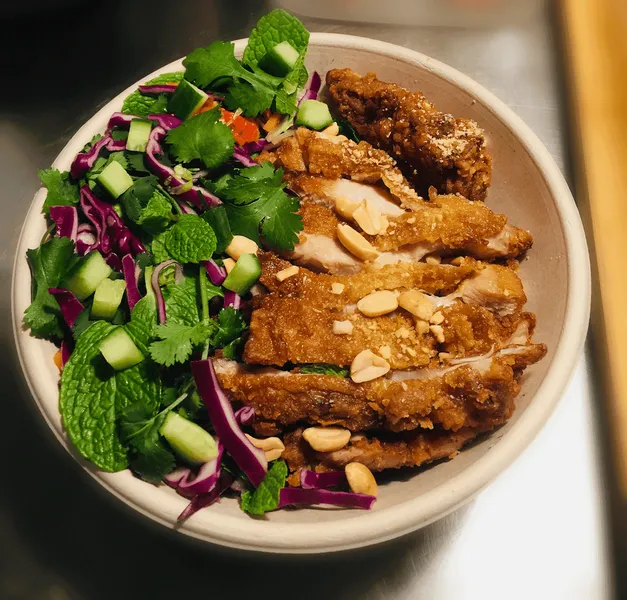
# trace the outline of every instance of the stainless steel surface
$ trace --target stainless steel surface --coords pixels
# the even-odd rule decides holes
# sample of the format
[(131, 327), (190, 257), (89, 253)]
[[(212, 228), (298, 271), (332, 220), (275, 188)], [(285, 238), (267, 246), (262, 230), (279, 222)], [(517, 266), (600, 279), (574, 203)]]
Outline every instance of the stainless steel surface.
[[(48, 166), (77, 128), (107, 99), (144, 74), (210, 40), (242, 37), (266, 7), (258, 2), (215, 2), (195, 0), (95, 3), (65, 14), (60, 12), (4, 23), (0, 51), (9, 64), (3, 70), (4, 92), (0, 98), (1, 247), (0, 252), (0, 379), (4, 391), (0, 448), (3, 475), (0, 487), (0, 599), (100, 600), (183, 596), (276, 598), (286, 593), (302, 598), (390, 600), (413, 599), (601, 600), (611, 596), (600, 452), (589, 363), (585, 356), (557, 412), (526, 453), (473, 503), (412, 536), (383, 547), (348, 554), (307, 559), (260, 557), (229, 553), (197, 545), (135, 516), (96, 486), (60, 448), (38, 415), (18, 371), (9, 322), (9, 291), (13, 254), (23, 218), (37, 186), (36, 169)], [(310, 30), (344, 32), (381, 39), (413, 48), (449, 64), (479, 81), (512, 107), (538, 134), (563, 169), (567, 163), (563, 108), (549, 16), (543, 14), (519, 26), (500, 30), (408, 29), (306, 20)]]

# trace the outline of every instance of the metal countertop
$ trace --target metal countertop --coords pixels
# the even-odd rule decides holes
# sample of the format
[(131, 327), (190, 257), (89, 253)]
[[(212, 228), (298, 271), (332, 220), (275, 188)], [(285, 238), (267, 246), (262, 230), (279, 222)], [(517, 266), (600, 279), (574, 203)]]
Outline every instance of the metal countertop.
[[(214, 549), (186, 540), (138, 517), (100, 489), (59, 446), (38, 414), (19, 372), (10, 325), (10, 275), (21, 224), (38, 184), (36, 169), (48, 166), (80, 125), (114, 94), (153, 69), (213, 40), (242, 38), (267, 7), (262, 2), (192, 0), (143, 2), (130, 0), (104, 3), (2, 22), (1, 54), (8, 62), (4, 70), (5, 92), (0, 99), (0, 178), (2, 182), (0, 232), (0, 380), (4, 387), (0, 452), (3, 476), (0, 486), (0, 600), (78, 600), (163, 598), (177, 596), (276, 598), (285, 593), (306, 599), (424, 600), (529, 600), (602, 600), (611, 596), (600, 452), (589, 361), (583, 356), (572, 383), (551, 420), (520, 459), (472, 503), (412, 536), (371, 550), (314, 558), (258, 557)], [(527, 21), (496, 29), (399, 28), (303, 19), (310, 30), (342, 32), (380, 39), (416, 49), (461, 70), (494, 92), (530, 125), (564, 170), (568, 162), (559, 55), (549, 13), (539, 13)]]

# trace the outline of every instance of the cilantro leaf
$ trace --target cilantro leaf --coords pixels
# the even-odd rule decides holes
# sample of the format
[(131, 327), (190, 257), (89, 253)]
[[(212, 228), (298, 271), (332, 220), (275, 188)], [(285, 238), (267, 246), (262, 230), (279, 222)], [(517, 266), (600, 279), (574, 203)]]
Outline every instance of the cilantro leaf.
[(63, 327), (63, 321), (60, 309), (56, 300), (47, 290), (58, 286), (64, 278), (80, 259), (74, 254), (74, 244), (71, 239), (54, 237), (35, 249), (27, 250), (27, 258), (31, 270), (33, 291), (32, 302), (25, 312), (24, 317), (24, 323), (35, 337), (44, 338), (53, 337), (62, 338), (64, 334)]
[(300, 54), (307, 50), (310, 34), (298, 19), (282, 9), (276, 9), (261, 18), (249, 36), (248, 44), (244, 52), (243, 61), (250, 66), (256, 66), (266, 53), (278, 44), (287, 40)]
[(229, 89), (225, 97), (225, 103), (228, 108), (233, 111), (241, 108), (246, 116), (255, 116), (261, 113), (271, 106), (275, 95), (274, 91), (268, 87), (256, 87), (248, 83), (241, 81), (237, 81)]
[(199, 216), (191, 214), (185, 214), (180, 216), (176, 224), (167, 231), (164, 238), (166, 250), (176, 260), (183, 263), (197, 263), (201, 261), (210, 259), (216, 248), (216, 237), (210, 225)]
[[(124, 100), (121, 112), (141, 116), (147, 116), (150, 114), (157, 114), (166, 112), (168, 97), (167, 93), (156, 96), (150, 95), (143, 95), (139, 90), (135, 90)], [(146, 82), (146, 85), (153, 85), (163, 83), (178, 83), (183, 77), (183, 72), (176, 72), (172, 73), (166, 73), (158, 76)]]
[(77, 205), (80, 197), (78, 185), (70, 181), (70, 176), (68, 172), (60, 172), (56, 169), (50, 168), (43, 170), (39, 170), (38, 175), (43, 185), (47, 190), (47, 194), (42, 208), (42, 212), (47, 215), (51, 206), (70, 206)]
[(217, 168), (232, 156), (234, 147), (233, 135), (229, 127), (220, 121), (220, 109), (216, 107), (208, 111), (197, 115), (186, 120), (178, 127), (169, 131), (167, 137), (167, 142), (172, 145), (171, 151), (178, 160), (185, 163), (199, 158), (207, 168)]
[(150, 172), (145, 165), (144, 159), (145, 155), (144, 153), (133, 152), (125, 153), (127, 160), (128, 166), (128, 170), (133, 173), (139, 175), (146, 175), (150, 174)]
[[(205, 48), (197, 48), (184, 59), (183, 64), (186, 68), (185, 78), (202, 88), (208, 87), (217, 80), (232, 79), (248, 83), (255, 92), (254, 96), (240, 83), (230, 85), (236, 87), (235, 98), (239, 101), (244, 103), (238, 105), (247, 116), (254, 116), (271, 106), (275, 94), (281, 80), (259, 72), (252, 72), (245, 68), (234, 56), (234, 44), (230, 42), (221, 42), (217, 41)], [(229, 97), (233, 100), (233, 95), (230, 93)]]
[(165, 229), (173, 218), (172, 205), (163, 193), (158, 189), (158, 179), (152, 176), (138, 178), (131, 187), (121, 196), (120, 201), (126, 216), (150, 233), (155, 234)]
[(96, 159), (92, 168), (86, 173), (85, 177), (88, 184), (92, 190), (97, 185), (97, 178), (108, 165), (112, 162), (118, 162), (125, 170), (127, 166), (127, 160), (124, 151), (119, 151), (117, 152), (113, 152), (106, 158), (101, 156)]
[(218, 347), (227, 345), (239, 338), (245, 330), (247, 326), (243, 318), (241, 311), (233, 309), (233, 307), (229, 307), (220, 310), (218, 314), (217, 321), (218, 326), (211, 340), (213, 346)]
[(278, 507), (280, 491), (285, 486), (288, 470), (286, 463), (281, 460), (277, 460), (272, 465), (264, 479), (254, 491), (247, 490), (242, 494), (241, 503), (241, 509), (252, 515), (262, 515), (266, 512), (274, 510)]
[(212, 331), (212, 327), (205, 323), (198, 323), (193, 326), (182, 325), (174, 322), (169, 322), (165, 324), (156, 326), (154, 330), (155, 335), (161, 339), (150, 344), (150, 354), (154, 361), (165, 366), (171, 366), (176, 363), (183, 363), (187, 361), (191, 354), (194, 346), (202, 343), (206, 341)]
[(260, 233), (270, 247), (282, 250), (292, 250), (298, 241), (297, 233), (303, 229), (302, 219), (297, 213), (299, 206), (298, 199), (287, 195), (283, 189), (282, 170), (274, 171), (269, 163), (258, 167), (250, 167), (242, 170), (223, 184), (222, 196), (232, 201), (224, 204), (233, 234), (243, 235), (260, 243)]
[(299, 367), (299, 372), (303, 374), (317, 374), (341, 377), (346, 378), (349, 374), (349, 370), (335, 365), (322, 363), (315, 364), (303, 365)]

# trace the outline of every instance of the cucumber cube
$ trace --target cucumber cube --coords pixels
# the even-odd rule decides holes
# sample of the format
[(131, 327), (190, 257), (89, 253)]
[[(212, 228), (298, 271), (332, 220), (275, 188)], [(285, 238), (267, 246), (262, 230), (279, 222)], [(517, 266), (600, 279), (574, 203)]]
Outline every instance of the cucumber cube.
[(254, 254), (242, 254), (237, 261), (223, 283), (223, 287), (236, 293), (242, 295), (249, 291), (252, 286), (257, 282), (261, 274), (261, 268), (259, 260)]
[(112, 270), (98, 251), (94, 251), (87, 256), (85, 260), (81, 265), (65, 282), (65, 288), (72, 292), (81, 302), (94, 293), (99, 284), (111, 274)]
[(140, 119), (133, 119), (130, 124), (129, 132), (127, 140), (126, 148), (128, 151), (141, 152), (145, 152), (150, 134), (152, 129), (152, 122)]
[(136, 346), (131, 338), (128, 334), (122, 327), (118, 327), (114, 331), (101, 341), (99, 349), (104, 358), (115, 370), (120, 371), (133, 366), (143, 361), (145, 357)]
[(263, 56), (260, 62), (260, 67), (268, 73), (278, 77), (284, 77), (293, 69), (299, 57), (298, 51), (287, 41), (283, 41), (272, 48)]
[(112, 197), (117, 199), (120, 196), (133, 185), (133, 181), (131, 177), (121, 165), (117, 161), (113, 161), (105, 167), (96, 180), (110, 193)]
[(160, 429), (160, 433), (165, 437), (169, 444), (181, 458), (192, 464), (203, 464), (215, 458), (218, 453), (217, 445), (214, 439), (208, 432), (198, 425), (184, 418), (177, 413), (169, 411)]
[(296, 125), (303, 126), (316, 130), (321, 130), (327, 127), (333, 123), (333, 119), (330, 113), (328, 106), (323, 102), (316, 100), (304, 100), (301, 104), (298, 110), (296, 121)]
[(126, 284), (124, 280), (112, 280), (107, 278), (102, 280), (96, 288), (91, 309), (91, 315), (93, 319), (99, 319), (112, 320), (121, 303), (126, 288)]
[(183, 79), (178, 85), (176, 90), (172, 95), (168, 103), (168, 111), (183, 120), (188, 118), (204, 105), (209, 95), (188, 81)]

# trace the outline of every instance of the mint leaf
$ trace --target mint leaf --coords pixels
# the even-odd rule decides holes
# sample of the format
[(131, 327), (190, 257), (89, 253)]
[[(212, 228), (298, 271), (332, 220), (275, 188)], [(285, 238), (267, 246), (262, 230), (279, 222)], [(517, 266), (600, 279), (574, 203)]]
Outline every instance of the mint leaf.
[(239, 106), (247, 116), (254, 116), (271, 106), (275, 94), (281, 80), (258, 72), (253, 73), (245, 68), (234, 56), (234, 44), (230, 42), (221, 42), (217, 41), (205, 48), (196, 49), (185, 58), (183, 63), (186, 68), (185, 78), (202, 88), (206, 88), (218, 80), (230, 79), (244, 81), (252, 87), (255, 93), (253, 97), (247, 90), (243, 89), (240, 82), (235, 84), (236, 88), (235, 95), (238, 100), (248, 102)]
[(172, 204), (161, 192), (156, 190), (144, 208), (143, 208), (137, 221), (138, 225), (150, 233), (156, 233), (165, 230), (173, 219)]
[(310, 34), (298, 19), (282, 9), (276, 9), (261, 18), (249, 36), (248, 44), (244, 52), (243, 61), (250, 66), (256, 66), (266, 53), (275, 46), (284, 41), (288, 41), (300, 54), (307, 50)]
[(282, 177), (283, 173), (281, 169), (274, 170), (270, 162), (263, 165), (241, 169), (238, 174), (221, 183), (223, 197), (232, 201), (224, 204), (233, 234), (243, 235), (260, 243), (260, 233), (270, 247), (281, 250), (292, 250), (298, 241), (298, 233), (303, 227), (301, 218), (297, 213), (299, 206), (298, 199), (287, 195), (283, 189)]
[(210, 225), (199, 216), (190, 214), (184, 214), (179, 217), (178, 222), (167, 231), (164, 238), (166, 250), (175, 260), (184, 263), (196, 263), (210, 259), (215, 251), (217, 242), (216, 237)]
[(131, 318), (125, 329), (139, 350), (144, 354), (148, 354), (148, 346), (153, 337), (153, 331), (157, 321), (156, 301), (154, 297), (148, 295), (137, 302), (131, 313)]
[(43, 214), (48, 215), (50, 207), (55, 206), (73, 206), (78, 204), (80, 198), (78, 185), (71, 182), (69, 172), (59, 172), (59, 170), (52, 168), (43, 170), (39, 170), (38, 175), (43, 185), (47, 190), (47, 194), (42, 209)]
[(137, 223), (141, 216), (142, 211), (147, 205), (150, 199), (157, 190), (158, 180), (154, 175), (136, 179), (131, 187), (123, 193), (120, 199), (120, 203), (126, 216), (134, 222)]
[(246, 491), (242, 494), (241, 503), (241, 509), (252, 515), (262, 515), (266, 512), (274, 510), (278, 507), (280, 491), (285, 486), (288, 470), (286, 463), (281, 460), (277, 460), (272, 465), (264, 479), (259, 486), (254, 492)]
[(56, 299), (48, 292), (49, 288), (59, 287), (60, 283), (80, 259), (74, 254), (74, 244), (72, 240), (66, 237), (59, 238), (54, 237), (35, 249), (27, 250), (27, 257), (31, 272), (33, 293), (31, 305), (26, 309), (24, 316), (24, 323), (34, 336), (41, 338), (55, 337), (60, 339), (64, 335), (62, 315)]
[(332, 364), (319, 363), (319, 364), (300, 365), (299, 372), (305, 374), (317, 374), (341, 377), (346, 378), (349, 374), (349, 370)]
[(186, 163), (199, 158), (207, 168), (217, 168), (232, 156), (234, 147), (234, 141), (232, 133), (228, 126), (219, 121), (221, 115), (218, 106), (208, 111), (192, 117), (183, 122), (180, 126), (169, 131), (167, 135), (167, 142), (172, 146), (171, 151), (179, 161)]
[[(140, 94), (139, 90), (135, 90), (124, 100), (121, 112), (145, 117), (151, 114), (157, 114), (166, 112), (168, 98), (168, 94), (162, 94), (158, 96)], [(170, 83), (179, 82), (183, 77), (183, 72), (175, 72), (160, 75), (146, 82), (147, 85), (153, 85), (163, 83)]]
[(158, 325), (154, 330), (155, 336), (161, 339), (151, 344), (149, 351), (151, 356), (156, 363), (167, 366), (171, 366), (176, 363), (183, 363), (187, 361), (192, 353), (193, 347), (206, 341), (212, 331), (212, 327), (208, 324), (204, 323), (198, 323), (193, 326), (182, 325), (175, 322), (168, 322), (163, 325)]
[(167, 231), (158, 233), (154, 236), (150, 244), (150, 251), (153, 256), (154, 262), (156, 264), (172, 259), (172, 257), (169, 253), (165, 245), (166, 239)]

